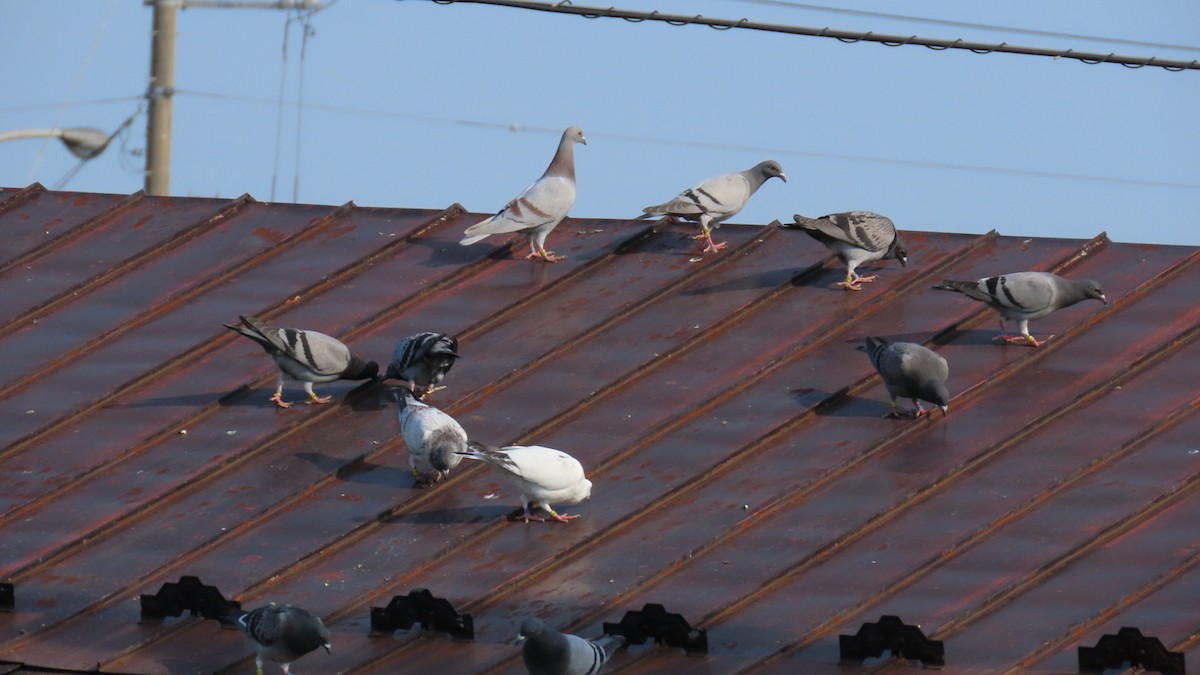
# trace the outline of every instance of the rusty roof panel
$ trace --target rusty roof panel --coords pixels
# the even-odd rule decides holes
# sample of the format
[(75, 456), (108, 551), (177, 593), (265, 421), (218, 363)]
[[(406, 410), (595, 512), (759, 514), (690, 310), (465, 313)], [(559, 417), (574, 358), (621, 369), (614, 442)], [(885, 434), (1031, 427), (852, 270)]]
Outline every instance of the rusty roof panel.
[[(697, 260), (690, 228), (633, 221), (571, 219), (556, 230), (550, 244), (568, 259), (556, 265), (525, 262), (521, 241), (457, 246), (461, 231), (481, 213), (262, 204), (252, 200), (159, 199), (0, 189), (0, 226), (17, 234), (1, 274), (30, 273), (30, 292), (7, 300), (0, 342), (13, 356), (2, 366), (0, 577), (17, 587), (17, 607), (0, 617), (0, 662), (119, 673), (243, 672), (253, 660), (241, 634), (197, 618), (140, 623), (136, 597), (190, 573), (246, 605), (294, 601), (322, 615), (333, 632), (334, 653), (309, 656), (301, 665), (320, 672), (381, 673), (416, 667), (492, 673), (522, 673), (514, 631), (529, 613), (584, 635), (651, 601), (710, 631), (708, 657), (646, 646), (621, 652), (605, 672), (839, 672), (836, 636), (889, 613), (946, 642), (947, 673), (1016, 669), (1073, 673), (1075, 648), (1132, 623), (1177, 649), (1196, 652), (1195, 623), (1181, 597), (1194, 592), (1196, 482), (1197, 250), (1181, 247), (910, 232), (911, 265), (878, 264), (879, 280), (858, 294), (831, 288), (844, 272), (814, 240), (794, 230), (725, 225), (729, 250)], [(424, 329), (456, 333), (464, 356), (433, 400), (487, 443), (535, 442), (565, 449), (582, 460), (597, 487), (570, 526), (517, 525), (502, 521), (519, 500), (508, 483), (480, 465), (463, 464), (445, 485), (414, 488), (392, 401), (382, 386), (321, 385), (339, 404), (276, 412), (266, 400), (275, 376), (261, 350), (220, 327), (242, 312), (339, 335), (358, 353), (385, 362), (396, 339)], [(996, 317), (975, 302), (928, 288), (941, 279), (1023, 270), (1050, 269), (1103, 281), (1112, 306), (1084, 303), (1032, 324), (1035, 334), (1057, 336), (1041, 349), (995, 345)], [(950, 360), (951, 415), (914, 423), (880, 419), (888, 397), (856, 344), (867, 334), (927, 343)], [(475, 618), (474, 643), (418, 631), (369, 637), (369, 609), (422, 586)]]

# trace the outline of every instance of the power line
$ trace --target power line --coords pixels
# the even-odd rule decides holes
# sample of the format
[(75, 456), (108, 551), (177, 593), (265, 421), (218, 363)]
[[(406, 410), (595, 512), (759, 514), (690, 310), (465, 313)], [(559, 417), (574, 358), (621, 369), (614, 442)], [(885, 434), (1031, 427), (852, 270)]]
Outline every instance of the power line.
[(1200, 47), (1070, 33), (968, 22), (853, 9), (831, 7), (783, 0), (729, 0), (735, 2), (792, 8), (814, 11), (908, 22), (923, 23), (935, 25), (1056, 38), (1063, 38), (1120, 45), (1200, 52)]
[[(906, 159), (759, 146), (740, 145), (712, 142), (668, 139), (615, 133), (589, 132), (589, 136), (637, 143), (685, 147), (800, 156), (830, 160), (897, 165), (931, 169), (963, 171), (1036, 177), (1178, 189), (1200, 190), (1200, 184), (1080, 174), (1061, 173), (1025, 169)], [(562, 133), (560, 128), (555, 128), (467, 119), (459, 119), (322, 104), (304, 104), (307, 109), (330, 112), (415, 121), (453, 126), (480, 128), (515, 133), (533, 133), (557, 137)], [(278, 102), (268, 98), (245, 96), (195, 90), (176, 90), (176, 95), (186, 95), (272, 106)], [(287, 105), (298, 105), (295, 101)]]
[(468, 3), (501, 6), (554, 13), (572, 14), (591, 19), (602, 18), (620, 18), (631, 22), (658, 21), (677, 26), (692, 25), (705, 25), (718, 30), (743, 29), (837, 39), (842, 42), (874, 42), (887, 46), (918, 45), (939, 51), (950, 49), (964, 49), (979, 54), (999, 52), (1078, 60), (1088, 64), (1117, 63), (1133, 69), (1152, 65), (1171, 71), (1200, 70), (1200, 60), (1186, 61), (1153, 57), (1139, 57), (1077, 51), (1072, 49), (1060, 50), (1012, 45), (1005, 42), (996, 44), (944, 39), (850, 31), (828, 28), (817, 28), (757, 22), (745, 18), (734, 20), (662, 13), (657, 10), (650, 12), (581, 6), (566, 0), (550, 4), (525, 0), (432, 0), (438, 4)]
[[(121, 103), (140, 100), (144, 98), (144, 94), (127, 96), (95, 99), (80, 101), (72, 101), (71, 105), (76, 106)], [(21, 112), (59, 108), (64, 104), (60, 103), (43, 103), (6, 107), (0, 107), (0, 113)]]

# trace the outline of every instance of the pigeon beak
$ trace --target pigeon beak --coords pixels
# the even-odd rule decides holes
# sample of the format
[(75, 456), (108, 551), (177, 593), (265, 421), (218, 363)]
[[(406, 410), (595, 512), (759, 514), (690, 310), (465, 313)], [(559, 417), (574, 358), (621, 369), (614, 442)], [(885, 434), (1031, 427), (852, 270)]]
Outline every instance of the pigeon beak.
[(945, 406), (939, 406), (941, 409), (943, 414), (943, 418), (947, 417), (948, 411), (948, 405), (943, 405)]
[(326, 650), (327, 654), (331, 654), (331, 645), (327, 643), (323, 645), (324, 649)]
[(588, 144), (585, 136), (581, 135), (579, 141), (581, 143), (585, 145), (585, 146)]
[(906, 256), (902, 257), (899, 257), (898, 259), (902, 266), (902, 267), (906, 268), (907, 258)]
[(1105, 294), (1100, 294), (1099, 298), (1102, 302), (1104, 305), (1108, 305), (1108, 303)]
[(779, 175), (779, 177), (782, 181), (786, 183), (787, 179), (785, 174), (781, 172)]

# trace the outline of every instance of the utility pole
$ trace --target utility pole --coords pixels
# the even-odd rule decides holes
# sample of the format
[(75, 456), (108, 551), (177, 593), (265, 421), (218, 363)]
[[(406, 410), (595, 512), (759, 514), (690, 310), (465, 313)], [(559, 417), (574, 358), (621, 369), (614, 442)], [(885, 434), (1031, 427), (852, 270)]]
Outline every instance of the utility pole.
[(148, 106), (147, 141), (144, 190), (148, 195), (165, 196), (169, 194), (175, 58), (177, 9), (183, 5), (197, 7), (320, 10), (320, 0), (143, 0), (145, 5), (153, 5), (153, 22), (150, 84), (147, 92)]
[(151, 75), (147, 97), (149, 101), (148, 113), (145, 181), (144, 188), (147, 195), (164, 196), (169, 193), (170, 173), (176, 30), (178, 0), (153, 0), (153, 17)]

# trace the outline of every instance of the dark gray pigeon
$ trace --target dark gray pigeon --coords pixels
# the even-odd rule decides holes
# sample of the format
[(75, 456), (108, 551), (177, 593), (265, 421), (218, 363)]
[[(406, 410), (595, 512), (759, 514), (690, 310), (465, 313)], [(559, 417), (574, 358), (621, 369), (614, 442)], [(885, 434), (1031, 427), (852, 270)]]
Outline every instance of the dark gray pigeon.
[(546, 520), (532, 515), (533, 507), (539, 507), (548, 512), (554, 521), (567, 522), (580, 516), (556, 513), (550, 502), (562, 502), (574, 504), (590, 498), (592, 483), (587, 478), (580, 462), (565, 452), (542, 446), (511, 446), (496, 448), (472, 441), (468, 443), (466, 452), (460, 453), (465, 457), (484, 462), (506, 474), (518, 488), (522, 495), (523, 515), (520, 519), (527, 523), (532, 520)]
[[(467, 451), (467, 436), (465, 430), (450, 415), (415, 398), (413, 392), (404, 386), (390, 390), (399, 404), (399, 418), (402, 435), (408, 448), (410, 469), (419, 486), (428, 486), (449, 475), (450, 471), (461, 462), (463, 452)], [(418, 470), (418, 464), (433, 470), (432, 478), (425, 477)]]
[(319, 618), (307, 610), (298, 607), (271, 604), (245, 613), (236, 619), (236, 623), (252, 642), (256, 655), (257, 675), (263, 675), (263, 663), (268, 660), (280, 664), (285, 675), (290, 673), (290, 664), (301, 657), (321, 647), (330, 652), (330, 633)]
[(827, 215), (816, 218), (808, 218), (798, 214), (794, 215), (795, 225), (782, 225), (788, 228), (803, 230), (825, 246), (847, 265), (847, 275), (845, 280), (836, 284), (848, 290), (857, 291), (862, 290), (860, 283), (874, 281), (876, 276), (860, 277), (855, 270), (862, 264), (890, 258), (898, 259), (902, 266), (906, 266), (907, 250), (892, 221), (886, 217), (869, 211), (852, 211)]
[(384, 379), (396, 378), (408, 382), (419, 398), (443, 388), (437, 386), (452, 367), (459, 356), (457, 352), (458, 340), (443, 333), (424, 332), (401, 339), (396, 345)]
[[(1028, 322), (1048, 315), (1059, 309), (1070, 306), (1087, 299), (1096, 299), (1107, 305), (1106, 297), (1099, 283), (1093, 280), (1071, 280), (1049, 272), (1020, 272), (983, 278), (976, 281), (960, 281), (946, 280), (932, 288), (958, 292), (987, 304), (999, 313), (1001, 334), (997, 339), (1007, 343), (1025, 344), (1036, 347), (1045, 343), (1034, 338), (1028, 331)], [(1020, 335), (1008, 335), (1005, 322), (1009, 319), (1017, 321)]]
[(530, 675), (592, 675), (597, 674), (619, 647), (625, 643), (624, 636), (607, 634), (590, 641), (574, 635), (561, 633), (544, 625), (540, 619), (531, 617), (526, 619), (520, 627), (520, 639), (523, 643), (523, 660)]
[(378, 365), (373, 361), (366, 361), (352, 354), (347, 346), (333, 337), (311, 330), (274, 327), (252, 316), (239, 316), (242, 325), (222, 325), (258, 343), (274, 360), (280, 370), (275, 393), (270, 400), (283, 409), (292, 405), (282, 400), (282, 391), (285, 378), (302, 382), (310, 403), (328, 403), (332, 397), (318, 397), (313, 390), (313, 384), (330, 382), (341, 379), (351, 380), (374, 379), (379, 373)]
[(496, 214), (466, 229), (460, 245), (470, 245), (494, 234), (520, 232), (528, 234), (531, 250), (526, 259), (536, 258), (549, 262), (556, 262), (564, 258), (556, 255), (544, 248), (546, 237), (567, 215), (575, 200), (576, 186), (574, 147), (576, 143), (588, 144), (582, 130), (577, 127), (569, 127), (564, 131), (553, 159), (542, 176)]
[[(920, 403), (921, 399), (941, 407), (944, 417), (948, 411), (949, 395), (945, 385), (949, 373), (948, 364), (942, 356), (918, 344), (903, 342), (892, 343), (880, 338), (867, 337), (864, 344), (855, 348), (866, 353), (880, 375), (890, 395), (889, 412), (884, 416), (893, 418), (908, 415), (918, 418), (927, 413)], [(912, 411), (898, 412), (896, 401), (897, 397), (912, 399), (916, 407)]]
[(685, 190), (673, 199), (665, 203), (644, 208), (643, 213), (638, 219), (667, 215), (691, 221), (699, 221), (702, 232), (694, 238), (706, 240), (703, 253), (718, 251), (726, 247), (724, 242), (716, 243), (712, 240), (711, 231), (743, 209), (752, 195), (770, 178), (777, 177), (786, 182), (786, 177), (780, 163), (769, 159), (747, 170), (734, 172), (710, 178), (696, 186)]

